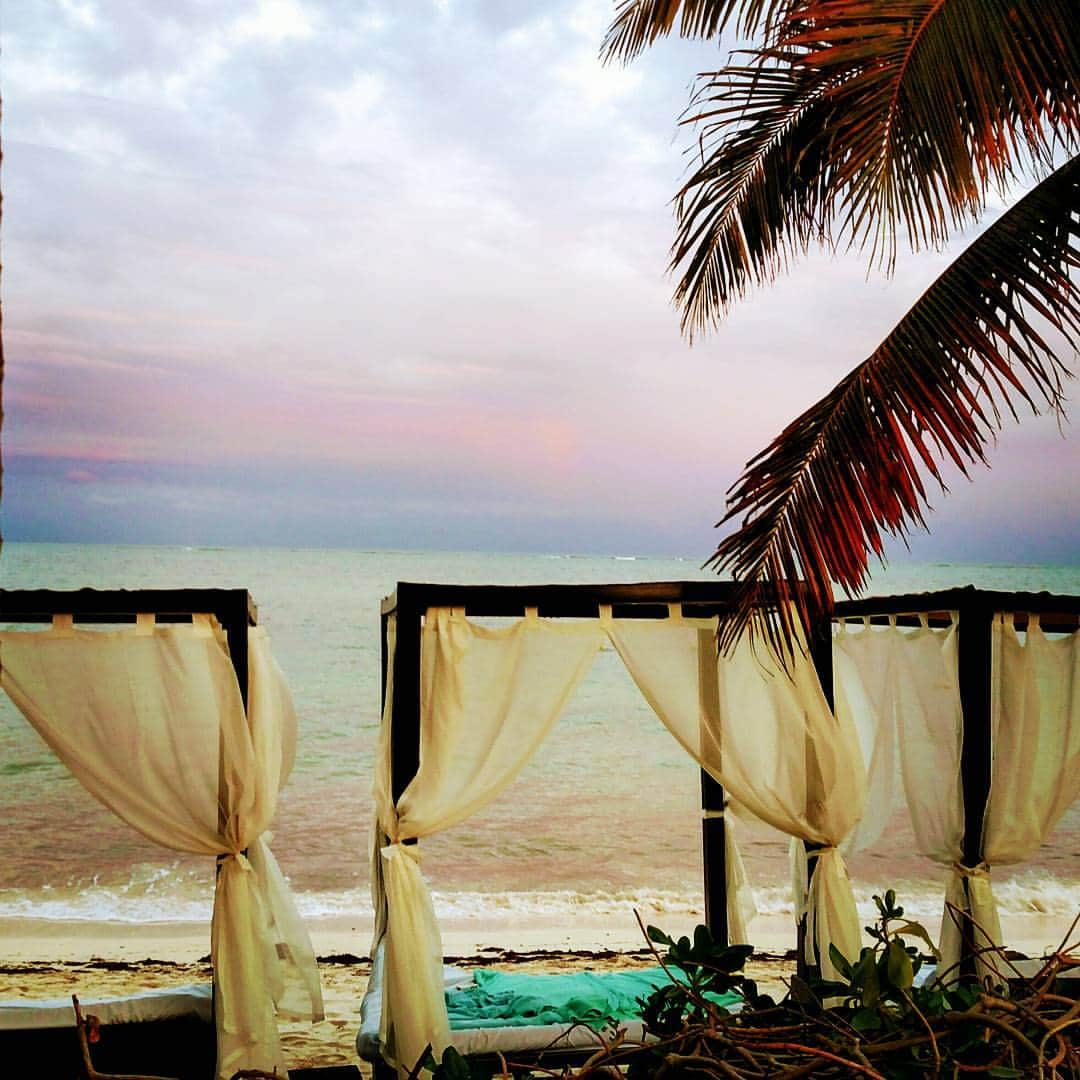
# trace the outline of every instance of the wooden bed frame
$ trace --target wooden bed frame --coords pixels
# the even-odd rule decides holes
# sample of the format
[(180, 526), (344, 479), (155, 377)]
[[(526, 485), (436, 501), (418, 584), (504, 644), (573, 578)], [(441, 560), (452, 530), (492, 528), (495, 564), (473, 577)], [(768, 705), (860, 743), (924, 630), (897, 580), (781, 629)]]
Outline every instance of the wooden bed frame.
[[(394, 693), (391, 721), (392, 794), (396, 801), (416, 773), (419, 762), (420, 732), (420, 646), (422, 618), (429, 607), (455, 607), (474, 617), (523, 617), (526, 607), (535, 607), (542, 618), (598, 618), (600, 605), (610, 605), (614, 618), (666, 619), (669, 604), (681, 604), (686, 617), (709, 618), (727, 609), (734, 584), (720, 580), (594, 585), (470, 586), (401, 582), (382, 604), (382, 698), (385, 705), (388, 667), (392, 660)], [(1080, 596), (983, 590), (968, 586), (941, 591), (844, 601), (807, 629), (812, 657), (827, 700), (833, 706), (832, 623), (839, 620), (869, 618), (880, 625), (894, 615), (900, 625), (915, 626), (926, 615), (931, 625), (948, 625), (953, 611), (959, 612), (958, 643), (959, 682), (964, 728), (961, 762), (962, 788), (965, 812), (964, 861), (972, 866), (980, 860), (982, 820), (990, 785), (991, 677), (991, 626), (995, 612), (1014, 612), (1018, 629), (1025, 629), (1027, 613), (1038, 613), (1044, 630), (1074, 632), (1080, 627)], [(724, 817), (707, 813), (724, 809), (724, 791), (704, 770), (701, 774), (705, 920), (717, 941), (728, 939), (725, 887)], [(386, 629), (389, 616), (396, 616), (396, 645), (393, 659), (387, 655)], [(796, 951), (800, 967), (804, 964), (802, 947)]]
[[(71, 614), (76, 624), (90, 625), (134, 623), (138, 614), (153, 613), (159, 623), (186, 623), (194, 613), (214, 615), (224, 630), (245, 708), (247, 704), (248, 661), (247, 628), (257, 624), (257, 609), (247, 589), (107, 590), (84, 589), (72, 591), (44, 590), (0, 590), (0, 624), (49, 624), (56, 614)], [(160, 1072), (184, 1080), (210, 1080), (216, 1073), (216, 1028), (189, 1016), (171, 1020), (143, 1023), (111, 1024), (104, 1027), (102, 1043), (94, 1049), (95, 1066), (102, 1071), (130, 1073)], [(3, 1032), (2, 1044), (18, 1058), (24, 1051), (44, 1075), (74, 1075), (80, 1058), (73, 1013), (70, 1028)]]

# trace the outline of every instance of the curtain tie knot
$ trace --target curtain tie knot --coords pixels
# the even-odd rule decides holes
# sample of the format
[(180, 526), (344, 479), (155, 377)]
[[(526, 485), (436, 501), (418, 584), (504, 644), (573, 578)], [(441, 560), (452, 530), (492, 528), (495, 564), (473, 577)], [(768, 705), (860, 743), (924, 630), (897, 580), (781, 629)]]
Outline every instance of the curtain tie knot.
[(407, 844), (403, 841), (393, 841), (381, 848), (380, 853), (383, 859), (390, 862), (400, 858), (409, 858), (419, 865), (420, 859), (420, 848), (417, 843)]
[(834, 845), (825, 845), (806, 852), (808, 860), (809, 859), (818, 857), (826, 854), (838, 852), (838, 848)]
[(245, 851), (241, 851), (221, 853), (218, 857), (219, 864), (231, 860), (235, 861), (242, 871), (247, 872), (255, 872), (247, 856)]
[(974, 866), (969, 866), (957, 861), (952, 864), (953, 871), (965, 879), (984, 879), (989, 877), (990, 873), (990, 866), (985, 862), (981, 862)]

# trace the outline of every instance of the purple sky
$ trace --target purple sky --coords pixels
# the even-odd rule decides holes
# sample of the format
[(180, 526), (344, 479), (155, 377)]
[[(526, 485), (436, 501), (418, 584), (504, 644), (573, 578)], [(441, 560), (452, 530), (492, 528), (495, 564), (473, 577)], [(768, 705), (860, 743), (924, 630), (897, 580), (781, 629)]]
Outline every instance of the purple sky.
[[(950, 258), (943, 253), (901, 258), (895, 278), (868, 277), (862, 256), (815, 254), (739, 308), (720, 331), (690, 347), (680, 336), (664, 269), (673, 227), (669, 201), (683, 172), (690, 132), (676, 129), (695, 72), (722, 62), (716, 47), (667, 41), (629, 69), (599, 66), (596, 52), (612, 11), (608, 0), (411, 0), (404, 4), (285, 0), (263, 2), (22, 0), (4, 10), (4, 286), (7, 363), (3, 529), (7, 539), (552, 551), (708, 555), (726, 491), (748, 458), (867, 354)], [(933, 535), (914, 539), (913, 555), (930, 559), (1080, 562), (1077, 436), (1045, 418), (1005, 430), (993, 464), (934, 500)]]

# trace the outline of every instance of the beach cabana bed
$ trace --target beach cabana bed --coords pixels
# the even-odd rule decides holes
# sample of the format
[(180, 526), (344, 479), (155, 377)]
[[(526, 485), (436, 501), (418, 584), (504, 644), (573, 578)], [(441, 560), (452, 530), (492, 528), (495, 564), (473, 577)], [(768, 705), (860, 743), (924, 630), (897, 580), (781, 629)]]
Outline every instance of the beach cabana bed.
[[(438, 926), (419, 862), (419, 839), (462, 822), (503, 790), (539, 746), (601, 647), (614, 648), (657, 715), (701, 767), (706, 919), (715, 936), (745, 942), (746, 883), (727, 811), (727, 800), (792, 837), (797, 858), (794, 888), (802, 936), (800, 959), (833, 976), (828, 943), (857, 956), (861, 932), (842, 853), (872, 845), (886, 825), (898, 772), (921, 853), (950, 868), (945, 898), (1000, 944), (1001, 937), (990, 884), (990, 866), (1027, 859), (1080, 792), (1080, 598), (964, 590), (840, 603), (834, 616), (806, 629), (801, 648), (786, 666), (761, 641), (744, 638), (729, 656), (716, 656), (716, 618), (729, 599), (731, 584), (718, 581), (589, 586), (462, 586), (404, 583), (383, 604), (383, 716), (376, 774), (372, 884), (376, 917), (372, 975), (357, 1043), (360, 1054), (380, 1067), (411, 1068), (428, 1045), (438, 1055), (450, 1044), (465, 1052), (596, 1042), (579, 1026), (570, 1034), (450, 1030), (445, 993), (461, 976), (443, 966)], [(945, 918), (941, 945), (943, 973), (983, 946), (969, 922)], [(979, 974), (992, 974), (992, 957), (979, 956)], [(497, 627), (483, 623), (489, 616), (509, 621)]]
[[(211, 946), (217, 1077), (228, 1078), (240, 1069), (285, 1070), (277, 1035), (276, 1016), (322, 1018), (321, 992), (312, 947), (264, 834), (275, 812), (278, 792), (292, 769), (297, 725), (289, 693), (246, 590), (69, 591), (0, 590), (0, 655), (0, 685), (31, 724), (89, 792), (149, 839), (175, 850), (204, 854), (217, 860)], [(168, 1074), (168, 1048), (162, 1044), (161, 1072)], [(133, 1015), (150, 1020), (143, 1001)], [(7, 1016), (9, 1030), (19, 1017), (17, 1008)], [(49, 1026), (39, 1015), (35, 1027)]]

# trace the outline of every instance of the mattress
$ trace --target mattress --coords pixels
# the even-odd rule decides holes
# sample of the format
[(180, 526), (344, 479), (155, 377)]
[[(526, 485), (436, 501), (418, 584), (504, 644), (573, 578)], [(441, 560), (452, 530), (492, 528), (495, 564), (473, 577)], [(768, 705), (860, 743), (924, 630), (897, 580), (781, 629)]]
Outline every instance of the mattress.
[[(150, 990), (126, 997), (105, 999), (86, 994), (78, 994), (83, 1016), (94, 1015), (101, 1021), (100, 1040), (91, 1048), (95, 1069), (104, 1073), (170, 1076), (183, 1080), (207, 1080), (215, 1074), (216, 1038), (212, 1014), (212, 989), (210, 984), (177, 988)], [(0, 1057), (12, 1061), (33, 1061), (36, 1075), (46, 1077), (75, 1075), (81, 1067), (82, 1058), (71, 997), (51, 1000), (11, 1000), (0, 1002)]]
[[(559, 1051), (601, 1048), (604, 1042), (599, 1034), (585, 1023), (534, 1023), (502, 1026), (486, 1021), (484, 1026), (451, 1030), (451, 1043), (461, 1054), (469, 1056), (499, 1053), (535, 1053), (546, 1050)], [(368, 988), (361, 1005), (361, 1026), (355, 1043), (360, 1057), (369, 1061), (381, 1060), (379, 1033), (382, 1008), (383, 958), (381, 946), (375, 953)], [(444, 966), (444, 988), (449, 992), (471, 986), (475, 979), (473, 972), (451, 966)], [(625, 1030), (624, 1044), (640, 1044), (646, 1037), (644, 1027), (640, 1020), (618, 1020), (618, 1028)], [(537, 980), (551, 979), (553, 976), (536, 976)]]
[[(212, 986), (208, 983), (184, 987), (149, 990), (121, 998), (100, 998), (79, 994), (79, 1003), (84, 1015), (93, 1014), (105, 1025), (153, 1022), (191, 1017), (207, 1024), (212, 1023)], [(74, 1028), (75, 1022), (71, 997), (54, 999), (0, 1001), (0, 1031)]]

